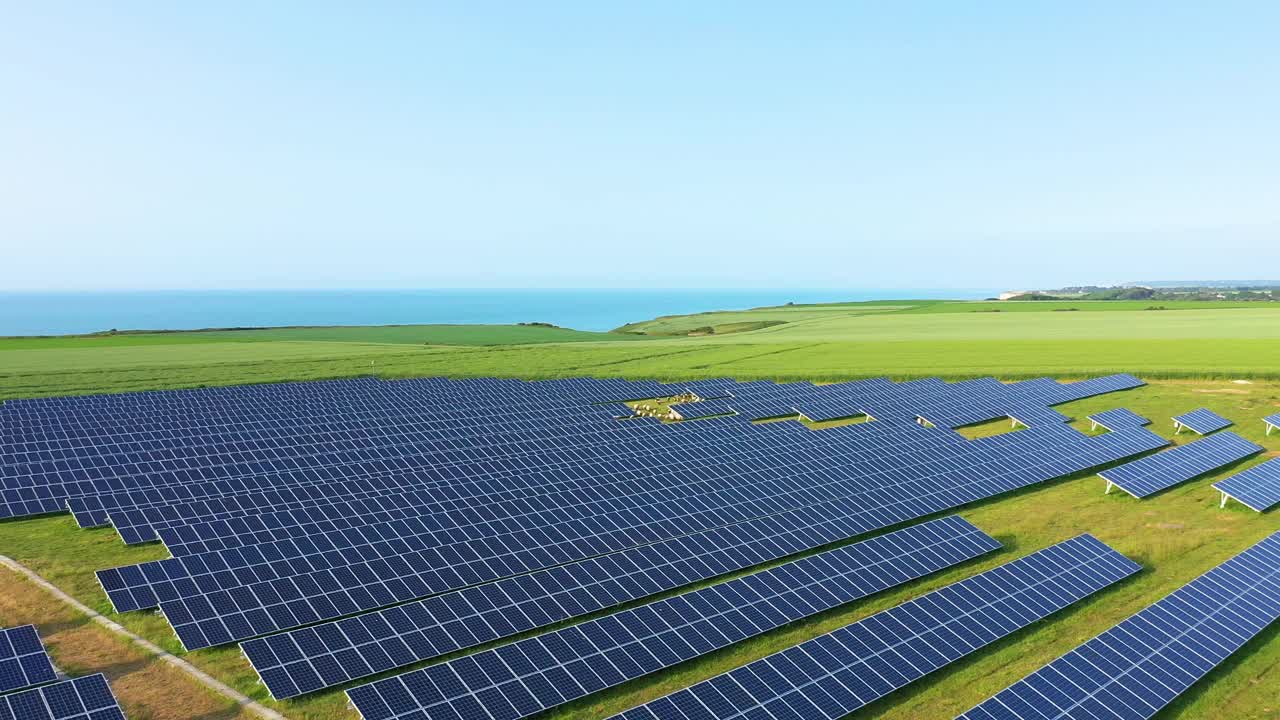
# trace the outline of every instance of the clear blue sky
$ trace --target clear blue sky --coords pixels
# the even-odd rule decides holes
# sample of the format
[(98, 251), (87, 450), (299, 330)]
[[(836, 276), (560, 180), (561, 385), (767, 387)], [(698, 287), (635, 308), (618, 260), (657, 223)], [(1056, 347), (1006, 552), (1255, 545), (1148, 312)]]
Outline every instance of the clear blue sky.
[(5, 3), (0, 30), (0, 289), (530, 286), (1021, 287), (1163, 278), (1250, 278), (1280, 275), (1280, 2), (1072, 2), (1053, 3), (501, 2), (47, 2)]

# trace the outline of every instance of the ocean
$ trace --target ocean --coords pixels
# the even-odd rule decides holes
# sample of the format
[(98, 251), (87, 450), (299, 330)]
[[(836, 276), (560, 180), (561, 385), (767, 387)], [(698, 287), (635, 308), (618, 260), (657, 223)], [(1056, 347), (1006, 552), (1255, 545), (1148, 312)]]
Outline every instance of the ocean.
[(976, 299), (993, 295), (995, 290), (715, 289), (446, 289), (434, 290), (170, 291), (118, 292), (0, 292), (0, 335), (55, 335), (117, 330), (309, 325), (454, 324), (505, 324), (521, 322), (546, 322), (573, 329), (602, 331), (658, 316), (714, 310), (728, 310), (784, 304), (908, 298), (929, 299), (943, 298)]

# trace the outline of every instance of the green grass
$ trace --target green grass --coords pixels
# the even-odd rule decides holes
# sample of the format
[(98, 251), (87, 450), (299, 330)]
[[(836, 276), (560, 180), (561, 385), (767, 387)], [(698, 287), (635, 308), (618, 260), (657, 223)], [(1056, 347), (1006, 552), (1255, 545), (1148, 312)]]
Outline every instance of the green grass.
[[(853, 717), (899, 719), (952, 717), (1174, 589), (1280, 527), (1280, 513), (1257, 514), (1234, 503), (1221, 511), (1211, 484), (1219, 472), (1141, 502), (1122, 494), (1103, 495), (1104, 481), (1092, 475), (1053, 482), (966, 507), (960, 513), (1005, 544), (1001, 552), (782, 629), (662, 673), (599, 694), (547, 715), (558, 720), (600, 718), (828, 631), (928, 591), (1083, 532), (1090, 532), (1145, 566), (1142, 573), (893, 695)], [(163, 557), (160, 546), (125, 547), (110, 530), (79, 530), (67, 515), (0, 523), (0, 552), (23, 562), (92, 607), (110, 615), (109, 605), (93, 575), (93, 570)], [(1154, 430), (1172, 439), (1169, 417), (1203, 405), (1239, 423), (1233, 430), (1267, 446), (1273, 455), (1280, 451), (1280, 436), (1264, 437), (1260, 418), (1280, 406), (1280, 383), (1164, 381), (1143, 388), (1058, 406), (1087, 431), (1086, 415), (1121, 405), (1155, 420)], [(1190, 720), (1212, 716), (1236, 719), (1275, 718), (1280, 684), (1280, 633), (1272, 629), (1159, 716), (1163, 720)], [(132, 613), (110, 617), (295, 720), (344, 720), (356, 718), (341, 692), (324, 693), (298, 701), (272, 703), (235, 646), (183, 654), (167, 624), (154, 613)], [(976, 436), (1008, 429), (996, 423), (974, 427)], [(1262, 462), (1256, 457), (1231, 471)], [(1184, 433), (1177, 442), (1194, 441)]]
[(717, 333), (745, 332), (764, 326), (843, 317), (853, 317), (868, 314), (893, 312), (913, 308), (911, 304), (898, 304), (894, 305), (857, 303), (769, 307), (743, 311), (717, 311), (675, 316), (664, 316), (652, 320), (624, 325), (617, 332), (638, 333), (654, 336), (680, 336), (705, 327), (715, 327)]
[[(389, 378), (433, 375), (541, 378), (590, 375), (641, 378), (737, 377), (741, 379), (844, 380), (884, 375), (904, 379), (935, 375), (955, 379), (992, 374), (1011, 379), (1048, 375), (1076, 377), (1129, 371), (1147, 378), (1280, 378), (1280, 304), (1195, 302), (1165, 303), (1172, 310), (1151, 313), (1130, 302), (1006, 303), (903, 300), (786, 307), (662, 318), (626, 328), (681, 335), (711, 323), (717, 334), (695, 337), (576, 332), (557, 328), (506, 326), (421, 326), (306, 328), (45, 338), (0, 338), (0, 399), (24, 397), (378, 375)], [(1065, 307), (1080, 308), (1078, 312), (1055, 312)]]

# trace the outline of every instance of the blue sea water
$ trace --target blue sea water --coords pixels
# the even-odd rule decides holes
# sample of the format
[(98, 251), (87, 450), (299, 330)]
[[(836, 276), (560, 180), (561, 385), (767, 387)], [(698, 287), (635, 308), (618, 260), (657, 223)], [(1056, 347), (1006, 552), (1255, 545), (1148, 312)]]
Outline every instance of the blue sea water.
[(919, 298), (975, 299), (992, 295), (993, 290), (710, 289), (443, 289), (419, 290), (189, 291), (0, 293), (0, 335), (52, 335), (117, 330), (306, 325), (459, 324), (503, 324), (521, 322), (545, 322), (581, 330), (604, 330), (662, 315), (747, 308), (778, 304)]

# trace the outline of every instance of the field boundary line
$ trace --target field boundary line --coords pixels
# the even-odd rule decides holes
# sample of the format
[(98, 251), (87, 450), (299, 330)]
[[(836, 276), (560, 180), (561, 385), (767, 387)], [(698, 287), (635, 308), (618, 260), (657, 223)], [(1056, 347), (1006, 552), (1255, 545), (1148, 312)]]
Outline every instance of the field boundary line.
[(283, 715), (261, 704), (187, 662), (104, 616), (71, 596), (35, 572), (10, 557), (0, 554), (0, 565), (22, 575), (63, 602), (115, 634), (124, 637), (161, 660), (185, 672), (202, 684), (219, 694), (232, 700), (239, 706), (251, 711), (268, 720), (287, 720)]

